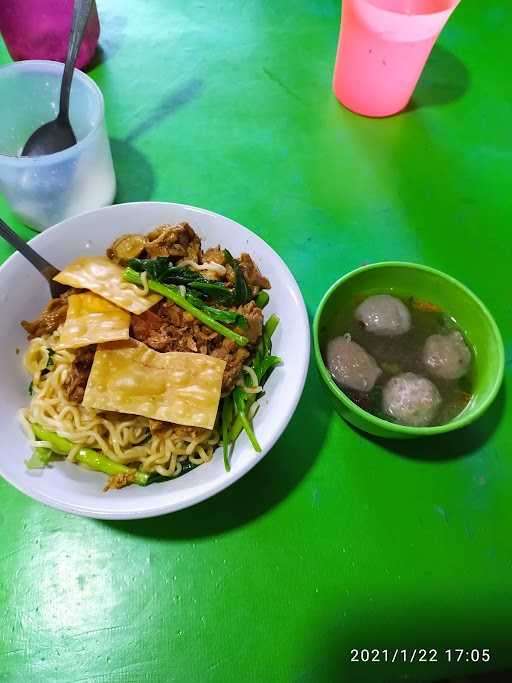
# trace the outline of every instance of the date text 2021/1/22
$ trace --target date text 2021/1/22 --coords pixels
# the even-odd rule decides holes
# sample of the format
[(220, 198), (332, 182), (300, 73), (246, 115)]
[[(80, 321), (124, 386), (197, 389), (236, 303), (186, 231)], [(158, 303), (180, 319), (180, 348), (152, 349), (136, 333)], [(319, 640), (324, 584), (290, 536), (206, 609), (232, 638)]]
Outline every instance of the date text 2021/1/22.
[(491, 661), (491, 654), (489, 648), (475, 649), (453, 648), (443, 650), (439, 650), (435, 648), (385, 649), (372, 648), (372, 649), (365, 648), (359, 649), (354, 648), (350, 650), (350, 661), (362, 663), (378, 663), (383, 662), (396, 663), (400, 662), (407, 663), (414, 663), (412, 662), (424, 663), (444, 661), (451, 663), (461, 662), (486, 663)]

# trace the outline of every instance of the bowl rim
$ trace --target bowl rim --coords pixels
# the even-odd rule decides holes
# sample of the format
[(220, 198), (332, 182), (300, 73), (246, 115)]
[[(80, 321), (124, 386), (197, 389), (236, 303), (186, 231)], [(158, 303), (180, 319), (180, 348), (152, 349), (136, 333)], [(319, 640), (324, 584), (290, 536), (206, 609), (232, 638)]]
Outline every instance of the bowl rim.
[[(73, 145), (63, 150), (49, 154), (34, 157), (11, 155), (0, 153), (0, 159), (3, 164), (18, 165), (22, 164), (29, 165), (45, 165), (49, 163), (54, 163), (76, 154), (85, 146), (102, 125), (105, 117), (105, 106), (103, 94), (94, 80), (86, 73), (75, 67), (73, 73), (73, 79), (77, 79), (94, 94), (97, 100), (97, 107), (96, 116), (88, 133)], [(23, 60), (11, 63), (0, 66), (0, 79), (14, 71), (38, 73), (51, 73), (60, 77), (64, 67), (63, 63), (52, 60)]]
[[(347, 273), (333, 283), (324, 294), (315, 313), (313, 324), (313, 343), (316, 363), (323, 380), (333, 395), (347, 408), (361, 418), (363, 422), (368, 422), (380, 430), (399, 436), (428, 436), (447, 433), (467, 426), (479, 418), (494, 401), (503, 381), (505, 365), (505, 351), (502, 337), (494, 318), (481, 299), (457, 279), (439, 270), (423, 264), (404, 261), (382, 261), (361, 266)], [(499, 369), (485, 399), (478, 408), (472, 411), (463, 411), (453, 420), (445, 424), (431, 427), (414, 427), (396, 424), (371, 414), (358, 406), (342, 391), (334, 381), (324, 362), (320, 348), (319, 333), (320, 321), (325, 308), (332, 295), (348, 280), (365, 272), (389, 267), (420, 270), (434, 275), (460, 290), (479, 307), (488, 321), (496, 342), (498, 353), (498, 363)]]
[[(113, 511), (106, 506), (99, 508), (82, 504), (78, 505), (72, 501), (55, 498), (52, 494), (44, 492), (24, 481), (23, 485), (16, 479), (3, 470), (0, 463), (0, 477), (25, 495), (52, 508), (80, 516), (98, 519), (121, 520), (150, 518), (173, 513), (193, 506), (215, 496), (235, 483), (249, 472), (272, 450), (287, 428), (302, 397), (311, 358), (310, 325), (305, 302), (297, 280), (281, 256), (264, 238), (246, 226), (231, 218), (217, 212), (187, 204), (176, 202), (152, 201), (139, 201), (112, 205), (89, 211), (67, 218), (44, 231), (35, 235), (29, 242), (37, 247), (38, 242), (45, 240), (52, 231), (60, 230), (82, 217), (125, 210), (135, 210), (142, 207), (176, 207), (189, 210), (199, 215), (207, 215), (217, 219), (220, 218), (251, 234), (256, 242), (262, 242), (273, 254), (279, 266), (285, 273), (298, 307), (301, 325), (304, 331), (304, 352), (303, 361), (297, 371), (299, 375), (296, 394), (282, 413), (280, 424), (262, 451), (244, 461), (238, 469), (233, 469), (224, 477), (207, 488), (191, 492), (185, 503), (176, 503), (170, 495), (166, 503), (155, 504), (139, 509), (128, 501), (123, 507)], [(23, 258), (19, 253), (13, 252), (0, 266), (0, 272), (14, 259)]]

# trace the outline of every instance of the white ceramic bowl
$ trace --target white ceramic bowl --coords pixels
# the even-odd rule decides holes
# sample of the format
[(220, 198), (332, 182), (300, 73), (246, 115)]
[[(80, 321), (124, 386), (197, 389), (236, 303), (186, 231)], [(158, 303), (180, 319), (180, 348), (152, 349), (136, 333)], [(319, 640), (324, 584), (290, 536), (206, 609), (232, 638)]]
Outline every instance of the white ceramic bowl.
[[(284, 262), (263, 240), (246, 228), (223, 216), (201, 209), (179, 204), (145, 202), (111, 206), (65, 220), (32, 240), (34, 248), (60, 268), (79, 255), (101, 254), (118, 235), (129, 232), (146, 232), (160, 223), (188, 221), (197, 232), (206, 246), (221, 244), (237, 256), (242, 250), (250, 253), (271, 282), (270, 303), (264, 314), (277, 313), (281, 322), (273, 338), (273, 349), (285, 362), (271, 374), (254, 426), (263, 451), (256, 454), (243, 433), (237, 441), (233, 454), (231, 472), (224, 471), (221, 448), (217, 450), (212, 461), (175, 480), (144, 487), (132, 486), (116, 491), (102, 492), (105, 476), (63, 461), (43, 470), (27, 470), (24, 463), (29, 456), (29, 446), (17, 419), (17, 411), (28, 402), (28, 378), (21, 362), (27, 341), (19, 320), (35, 318), (49, 298), (48, 288), (36, 270), (18, 254), (12, 255), (0, 269), (0, 365), (1, 369), (0, 416), (0, 474), (23, 493), (50, 506), (79, 515), (108, 519), (129, 519), (156, 516), (185, 508), (214, 495), (242, 477), (272, 448), (292, 417), (302, 392), (308, 367), (310, 340), (307, 312), (298, 286)], [(288, 466), (293, 467), (292, 457)]]

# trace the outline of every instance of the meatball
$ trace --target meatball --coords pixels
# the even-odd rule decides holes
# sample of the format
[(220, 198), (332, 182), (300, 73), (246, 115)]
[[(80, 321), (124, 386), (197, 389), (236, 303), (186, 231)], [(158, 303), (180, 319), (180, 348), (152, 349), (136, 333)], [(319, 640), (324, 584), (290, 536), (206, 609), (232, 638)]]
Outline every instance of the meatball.
[(446, 335), (435, 334), (428, 337), (425, 343), (423, 351), (423, 361), (431, 374), (441, 379), (448, 380), (456, 380), (463, 376), (468, 370), (471, 360), (471, 353), (464, 341), (462, 334), (458, 330)]
[(330, 340), (327, 347), (327, 365), (333, 377), (338, 384), (344, 387), (363, 392), (367, 392), (371, 390), (382, 371), (374, 359), (358, 344), (351, 340), (351, 335), (347, 334)]
[(432, 421), (441, 403), (441, 396), (436, 386), (428, 379), (410, 372), (392, 377), (385, 386), (383, 392), (383, 410), (391, 418), (398, 423), (406, 426), (421, 427), (429, 425)]
[(402, 301), (395, 297), (388, 295), (376, 295), (368, 298), (359, 305), (355, 311), (355, 317), (365, 328), (368, 332), (382, 336), (397, 336), (408, 332), (411, 326), (411, 318), (409, 310)]

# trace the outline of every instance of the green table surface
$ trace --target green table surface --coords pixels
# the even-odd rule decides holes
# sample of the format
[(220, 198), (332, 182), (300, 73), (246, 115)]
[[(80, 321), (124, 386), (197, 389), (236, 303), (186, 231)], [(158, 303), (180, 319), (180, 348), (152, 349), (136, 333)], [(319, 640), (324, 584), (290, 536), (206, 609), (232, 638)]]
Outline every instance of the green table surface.
[[(506, 412), (506, 391), (510, 391), (512, 351), (510, 281), (511, 65), (508, 35), (512, 6), (500, 0), (462, 0), (433, 53), (408, 111), (383, 121), (361, 118), (341, 108), (329, 89), (341, 7), (336, 0), (223, 0), (209, 3), (198, 0), (98, 0), (102, 29), (100, 57), (90, 73), (103, 91), (119, 187), (117, 201), (168, 200), (200, 206), (228, 215), (257, 232), (284, 258), (300, 284), (311, 316), (326, 288), (343, 273), (365, 262), (393, 259), (417, 261), (445, 270), (468, 285), (489, 305), (503, 333), (507, 350), (506, 385), (485, 417), (464, 432), (421, 442), (380, 442), (357, 433), (334, 414), (312, 365), (301, 403), (286, 432), (270, 454), (241, 481), (209, 501), (170, 516), (138, 522), (106, 522), (74, 517), (33, 502), (2, 481), (0, 485), (0, 681), (10, 683), (33, 681), (128, 683), (141, 681), (268, 682), (432, 680), (466, 672), (512, 666), (511, 457), (512, 428)], [(439, 648), (438, 662), (413, 664), (349, 663), (351, 648)], [(490, 648), (489, 664), (448, 663), (445, 648)], [(14, 220), (2, 199), (0, 213), (28, 239), (34, 234)], [(11, 251), (0, 244), (2, 259)], [(0, 61), (10, 61), (2, 46)]]

